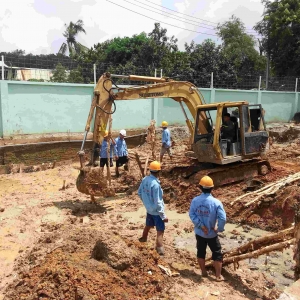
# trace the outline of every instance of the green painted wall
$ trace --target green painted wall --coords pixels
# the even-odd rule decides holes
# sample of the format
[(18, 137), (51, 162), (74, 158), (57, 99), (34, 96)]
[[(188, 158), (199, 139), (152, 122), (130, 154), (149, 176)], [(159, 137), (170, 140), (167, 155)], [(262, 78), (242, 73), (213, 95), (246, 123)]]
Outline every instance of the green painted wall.
[(270, 92), (262, 92), (262, 104), (266, 112), (265, 118), (267, 122), (272, 122), (289, 121), (293, 116), (296, 111), (295, 100), (295, 93), (291, 92), (292, 93), (284, 92), (286, 93)]
[[(0, 136), (8, 136), (16, 134), (23, 134), (71, 132), (83, 132), (88, 114), (93, 93), (94, 85), (42, 83), (32, 82), (0, 81)], [(116, 101), (117, 109), (113, 117), (113, 128), (117, 130), (124, 128), (130, 129), (148, 126), (153, 117), (159, 125), (164, 119), (171, 124), (185, 124), (185, 119), (179, 104), (171, 99), (164, 98), (162, 99), (145, 99), (130, 101)], [(293, 116), (295, 112), (300, 111), (300, 104), (298, 98), (298, 93), (288, 92), (226, 90), (208, 89), (200, 89), (206, 103), (245, 100), (253, 104), (261, 103), (266, 111), (266, 121), (289, 121)], [(186, 106), (184, 106), (189, 118), (192, 118)]]

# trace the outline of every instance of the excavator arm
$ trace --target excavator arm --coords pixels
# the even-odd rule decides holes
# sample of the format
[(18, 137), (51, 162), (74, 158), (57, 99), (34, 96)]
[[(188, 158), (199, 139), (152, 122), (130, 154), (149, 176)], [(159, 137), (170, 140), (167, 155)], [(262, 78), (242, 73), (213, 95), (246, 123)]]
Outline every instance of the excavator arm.
[[(97, 143), (101, 143), (106, 129), (109, 116), (109, 114), (114, 113), (117, 100), (118, 101), (157, 98), (170, 98), (179, 103), (184, 113), (191, 136), (192, 138), (194, 134), (194, 126), (192, 121), (188, 119), (181, 102), (184, 102), (188, 108), (195, 121), (197, 113), (197, 106), (205, 103), (203, 96), (193, 84), (188, 82), (173, 81), (167, 78), (162, 78), (139, 76), (132, 75), (126, 76), (127, 79), (134, 81), (140, 81), (153, 82), (141, 86), (137, 86), (126, 88), (122, 88), (116, 87), (116, 89), (112, 88), (113, 81), (111, 76), (108, 72), (102, 75), (97, 84), (94, 91), (94, 96), (86, 126), (86, 132), (90, 131), (90, 124), (94, 115), (94, 111), (96, 110), (95, 116), (93, 140)], [(203, 112), (198, 123), (198, 131), (204, 134), (207, 133), (206, 124), (208, 121), (205, 113)], [(124, 76), (116, 75), (118, 77), (125, 77)]]

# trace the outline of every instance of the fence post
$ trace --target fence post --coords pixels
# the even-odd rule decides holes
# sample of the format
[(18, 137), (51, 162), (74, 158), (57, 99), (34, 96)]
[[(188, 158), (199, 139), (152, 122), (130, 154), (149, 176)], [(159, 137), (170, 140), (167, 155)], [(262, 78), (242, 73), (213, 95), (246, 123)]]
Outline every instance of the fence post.
[(4, 77), (4, 56), (3, 55), (1, 56), (2, 62), (2, 80), (6, 79)]
[(261, 76), (259, 76), (259, 84), (258, 89), (260, 92), (261, 86)]
[(294, 107), (295, 105), (294, 112), (295, 113), (299, 112), (298, 111), (298, 102), (299, 102), (298, 100), (299, 96), (297, 95), (299, 95), (297, 91), (298, 87), (298, 78), (296, 78), (295, 89), (295, 100)]
[(211, 72), (211, 84), (210, 88), (213, 89), (213, 83), (214, 79), (213, 76), (213, 72)]
[(96, 64), (93, 64), (94, 76), (94, 85), (95, 87), (97, 82), (95, 81), (97, 80), (96, 75)]
[(161, 69), (160, 77), (162, 78), (163, 73), (163, 69)]

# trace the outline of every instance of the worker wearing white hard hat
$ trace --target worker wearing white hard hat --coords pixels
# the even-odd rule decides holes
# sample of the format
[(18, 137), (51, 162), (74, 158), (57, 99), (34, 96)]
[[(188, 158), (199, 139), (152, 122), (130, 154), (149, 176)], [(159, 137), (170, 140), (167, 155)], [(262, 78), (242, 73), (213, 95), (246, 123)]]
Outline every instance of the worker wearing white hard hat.
[(121, 129), (123, 130), (120, 130), (119, 138), (118, 136), (115, 140), (115, 148), (116, 168), (116, 176), (119, 176), (119, 166), (120, 168), (123, 164), (124, 165), (124, 169), (127, 170), (129, 169), (129, 165), (128, 154), (127, 146), (126, 142), (124, 138), (126, 137), (126, 131), (125, 129)]

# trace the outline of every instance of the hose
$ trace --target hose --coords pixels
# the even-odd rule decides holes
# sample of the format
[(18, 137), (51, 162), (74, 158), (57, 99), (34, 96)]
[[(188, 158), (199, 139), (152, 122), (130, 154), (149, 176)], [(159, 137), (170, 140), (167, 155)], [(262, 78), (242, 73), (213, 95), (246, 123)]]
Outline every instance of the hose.
[(115, 113), (116, 109), (116, 105), (114, 101), (115, 100), (113, 95), (111, 93), (112, 88), (111, 88), (108, 90), (105, 86), (105, 82), (107, 81), (111, 81), (112, 85), (113, 85), (117, 88), (119, 88), (111, 79), (108, 79), (104, 80), (103, 85), (103, 89), (104, 87), (105, 91), (107, 91), (109, 95), (109, 99), (107, 103), (111, 100), (114, 107), (112, 111), (110, 112), (106, 111), (101, 107), (98, 105), (95, 106), (100, 109), (105, 113), (110, 115)]

